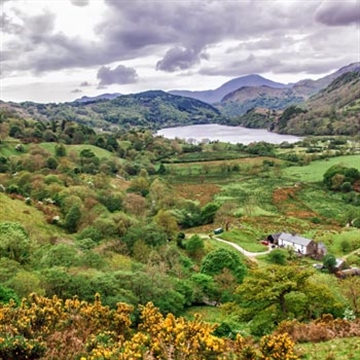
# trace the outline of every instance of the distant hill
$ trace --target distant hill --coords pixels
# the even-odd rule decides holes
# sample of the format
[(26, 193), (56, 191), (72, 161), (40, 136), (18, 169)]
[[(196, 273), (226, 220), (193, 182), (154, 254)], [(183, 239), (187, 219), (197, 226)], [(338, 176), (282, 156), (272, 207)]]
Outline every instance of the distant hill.
[(225, 83), (217, 89), (211, 90), (199, 91), (177, 90), (170, 91), (169, 93), (176, 95), (185, 96), (191, 98), (197, 99), (211, 104), (215, 103), (220, 102), (223, 97), (228, 94), (242, 87), (257, 86), (266, 86), (276, 88), (283, 88), (287, 87), (287, 85), (269, 80), (259, 75), (246, 75), (248, 76), (239, 77), (231, 80)]
[(313, 80), (309, 79), (301, 80), (293, 85), (293, 90), (300, 94), (304, 94), (302, 95), (309, 96), (315, 94), (329, 85), (330, 83), (343, 74), (354, 71), (360, 71), (360, 62), (356, 62), (341, 68), (333, 73), (317, 80)]
[(169, 94), (163, 91), (148, 91), (140, 93), (127, 95), (123, 95), (112, 100), (102, 99), (86, 102), (58, 103), (41, 104), (30, 102), (18, 103), (10, 103), (0, 102), (0, 108), (9, 113), (16, 114), (22, 117), (42, 120), (59, 121), (65, 120), (69, 121), (73, 121), (98, 128), (107, 129), (114, 126), (121, 128), (141, 127), (145, 128), (156, 129), (173, 126), (209, 123), (224, 123), (225, 121), (219, 110), (207, 103), (194, 99)]
[(280, 88), (266, 85), (258, 86), (245, 86), (237, 89), (229, 93), (222, 98), (220, 103), (215, 106), (220, 109), (223, 114), (229, 116), (235, 116), (242, 115), (254, 108), (266, 108), (272, 110), (280, 110), (292, 105), (296, 105), (305, 101), (310, 97), (326, 87), (334, 80), (343, 74), (360, 69), (360, 63), (354, 63), (340, 69), (333, 73), (317, 80), (309, 80), (311, 79), (302, 80), (285, 88)]
[(291, 107), (285, 110), (283, 113), (273, 125), (273, 130), (277, 132), (298, 135), (356, 135), (360, 133), (360, 70), (344, 73), (331, 82), (328, 86), (317, 94), (311, 97), (300, 107)]
[(241, 115), (254, 108), (265, 108), (273, 110), (285, 109), (286, 107), (294, 104), (298, 104), (304, 101), (305, 97), (296, 93), (292, 88), (275, 88), (264, 85), (263, 86), (253, 87), (243, 87), (226, 95), (216, 106), (225, 116), (234, 116)]
[(79, 99), (76, 99), (75, 102), (85, 103), (100, 100), (111, 100), (116, 98), (122, 95), (123, 94), (118, 93), (114, 93), (110, 94), (109, 93), (105, 93), (97, 96), (92, 97), (84, 96)]

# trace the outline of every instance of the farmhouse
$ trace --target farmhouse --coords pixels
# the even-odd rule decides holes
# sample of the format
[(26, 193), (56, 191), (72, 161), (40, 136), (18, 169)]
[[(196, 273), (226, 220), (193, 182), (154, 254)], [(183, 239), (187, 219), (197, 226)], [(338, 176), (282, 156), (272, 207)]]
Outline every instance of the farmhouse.
[(318, 246), (316, 242), (311, 239), (305, 238), (300, 236), (296, 234), (286, 233), (277, 233), (279, 234), (269, 235), (267, 238), (270, 243), (277, 245), (284, 248), (292, 248), (296, 252), (303, 255), (316, 255), (318, 252)]

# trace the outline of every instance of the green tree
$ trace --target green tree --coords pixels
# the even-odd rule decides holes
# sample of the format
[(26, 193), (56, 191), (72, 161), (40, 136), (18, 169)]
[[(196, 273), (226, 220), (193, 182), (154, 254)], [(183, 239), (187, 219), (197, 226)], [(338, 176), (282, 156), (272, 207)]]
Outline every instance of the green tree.
[(229, 269), (236, 278), (239, 283), (243, 282), (244, 277), (247, 272), (247, 268), (242, 262), (238, 254), (233, 251), (221, 248), (220, 249), (214, 250), (207, 254), (201, 263), (201, 267), (200, 272), (209, 275), (214, 276), (222, 273), (224, 269)]
[(190, 255), (194, 257), (199, 257), (203, 254), (204, 248), (204, 240), (198, 235), (192, 235), (185, 243), (185, 247), (187, 251), (189, 254)]
[(283, 266), (273, 265), (263, 269), (258, 269), (251, 272), (250, 276), (246, 277), (243, 283), (238, 287), (237, 292), (240, 296), (242, 305), (251, 309), (253, 314), (268, 308), (275, 305), (281, 313), (286, 313), (287, 311), (285, 296), (294, 291), (298, 291), (304, 288), (306, 280), (313, 274), (309, 271), (299, 269), (293, 266)]
[(66, 149), (64, 145), (64, 144), (61, 143), (55, 146), (55, 155), (58, 157), (62, 157), (66, 156)]
[(19, 303), (19, 299), (17, 294), (11, 289), (0, 284), (0, 305), (8, 303), (11, 299), (15, 301), (15, 303)]
[(202, 224), (206, 224), (213, 223), (216, 213), (219, 208), (219, 205), (214, 203), (207, 203), (201, 210), (201, 222)]
[(48, 168), (53, 170), (57, 168), (58, 164), (58, 161), (53, 157), (49, 157), (46, 161), (46, 165)]
[(323, 266), (331, 273), (333, 273), (335, 270), (336, 263), (336, 259), (334, 255), (332, 254), (328, 254), (324, 256), (323, 261)]
[(22, 264), (29, 262), (31, 245), (28, 235), (23, 227), (19, 223), (15, 222), (2, 222), (0, 225), (0, 257), (5, 257), (9, 259), (14, 260)]
[(81, 212), (80, 207), (78, 204), (74, 204), (70, 209), (65, 218), (64, 225), (65, 228), (71, 233), (73, 233), (77, 231), (77, 229), (79, 222), (81, 218)]
[(268, 254), (268, 258), (271, 263), (279, 265), (285, 265), (287, 261), (287, 251), (283, 249), (274, 249)]
[(175, 218), (169, 211), (164, 210), (160, 210), (154, 218), (155, 223), (156, 223), (164, 230), (167, 235), (168, 239), (171, 240), (175, 238), (179, 230), (177, 222)]

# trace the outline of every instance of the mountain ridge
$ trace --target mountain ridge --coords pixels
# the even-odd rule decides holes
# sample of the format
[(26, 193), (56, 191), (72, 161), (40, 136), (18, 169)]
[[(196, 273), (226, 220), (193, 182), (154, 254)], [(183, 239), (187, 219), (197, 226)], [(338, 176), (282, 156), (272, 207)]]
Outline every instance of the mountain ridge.
[(215, 89), (211, 90), (198, 91), (182, 90), (172, 90), (168, 92), (175, 95), (185, 96), (193, 98), (210, 103), (216, 103), (220, 101), (225, 95), (242, 87), (247, 86), (259, 86), (264, 85), (271, 86), (275, 88), (283, 88), (288, 86), (288, 85), (273, 81), (265, 78), (257, 74), (252, 74), (232, 79), (226, 82), (219, 87)]

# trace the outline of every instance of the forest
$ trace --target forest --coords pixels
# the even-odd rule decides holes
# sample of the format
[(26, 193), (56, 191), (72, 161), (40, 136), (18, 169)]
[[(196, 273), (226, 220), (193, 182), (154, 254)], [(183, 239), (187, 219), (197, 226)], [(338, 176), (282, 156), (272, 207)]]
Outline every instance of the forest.
[[(360, 351), (360, 276), (339, 276), (344, 269), (360, 269), (360, 136), (309, 136), (294, 144), (285, 142), (278, 145), (261, 142), (247, 145), (212, 142), (191, 144), (179, 139), (171, 140), (153, 135), (150, 129), (134, 127), (97, 130), (85, 124), (60, 118), (49, 121), (26, 118), (2, 109), (0, 118), (0, 359), (254, 359), (356, 359)], [(303, 256), (292, 248), (269, 244), (268, 237), (280, 233), (298, 234), (327, 249), (321, 256)]]

